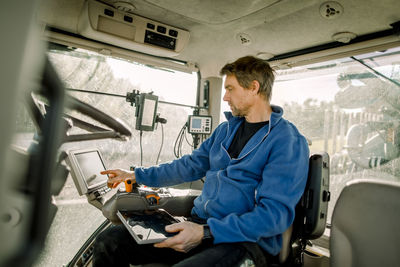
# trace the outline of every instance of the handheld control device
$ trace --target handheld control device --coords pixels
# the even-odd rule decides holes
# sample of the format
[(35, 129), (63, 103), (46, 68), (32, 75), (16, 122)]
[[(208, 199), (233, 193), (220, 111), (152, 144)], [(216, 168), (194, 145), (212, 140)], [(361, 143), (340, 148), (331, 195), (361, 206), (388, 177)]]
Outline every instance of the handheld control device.
[(117, 215), (121, 221), (138, 244), (142, 244), (157, 243), (162, 241), (169, 237), (171, 237), (177, 233), (170, 233), (165, 231), (165, 226), (171, 224), (180, 222), (162, 208), (158, 210), (148, 211), (137, 212), (139, 211), (117, 211)]

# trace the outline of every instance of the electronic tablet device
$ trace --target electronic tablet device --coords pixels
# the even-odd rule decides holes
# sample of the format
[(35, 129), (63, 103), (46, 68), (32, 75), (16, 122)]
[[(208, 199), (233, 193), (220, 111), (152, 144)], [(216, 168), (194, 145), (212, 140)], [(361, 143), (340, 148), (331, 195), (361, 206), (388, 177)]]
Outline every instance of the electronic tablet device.
[(144, 131), (154, 131), (156, 117), (157, 113), (158, 97), (154, 95), (145, 93), (140, 93), (142, 94), (137, 95), (135, 99), (136, 107), (136, 125), (134, 129)]
[(110, 190), (107, 186), (108, 175), (101, 175), (100, 172), (106, 169), (103, 159), (99, 150), (94, 148), (90, 149), (86, 149), (72, 150), (67, 151), (68, 156), (66, 160), (69, 165), (71, 169), (71, 174), (74, 181), (76, 187), (80, 195), (87, 195), (96, 192), (100, 195)]
[(157, 243), (162, 241), (178, 233), (169, 233), (165, 231), (165, 226), (171, 224), (180, 222), (164, 210), (158, 209), (159, 210), (147, 211), (117, 211), (117, 215), (133, 237), (138, 244), (144, 244)]

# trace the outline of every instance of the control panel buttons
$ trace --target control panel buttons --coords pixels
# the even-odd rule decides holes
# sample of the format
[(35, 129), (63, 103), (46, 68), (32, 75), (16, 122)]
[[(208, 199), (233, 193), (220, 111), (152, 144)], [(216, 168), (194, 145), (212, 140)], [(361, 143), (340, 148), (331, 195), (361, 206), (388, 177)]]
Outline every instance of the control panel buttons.
[(166, 27), (162, 26), (158, 25), (160, 26), (157, 26), (157, 32), (164, 34), (166, 33)]

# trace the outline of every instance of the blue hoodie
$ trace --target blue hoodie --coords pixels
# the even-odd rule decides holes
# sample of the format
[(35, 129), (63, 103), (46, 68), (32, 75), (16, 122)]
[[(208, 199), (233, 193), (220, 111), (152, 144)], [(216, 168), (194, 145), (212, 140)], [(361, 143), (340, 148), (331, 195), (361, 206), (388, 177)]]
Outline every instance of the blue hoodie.
[(168, 186), (196, 180), (206, 176), (202, 194), (195, 199), (192, 213), (202, 218), (206, 219), (214, 238), (214, 243), (241, 242), (257, 242), (261, 247), (272, 255), (276, 255), (280, 252), (282, 244), (282, 233), (292, 224), (295, 214), (295, 206), (303, 193), (307, 179), (309, 151), (307, 141), (298, 131), (294, 125), (282, 118), (283, 110), (277, 106), (272, 106), (272, 112), (269, 123), (260, 129), (248, 142), (242, 150), (238, 158), (231, 158), (227, 151), (237, 130), (245, 118), (235, 117), (229, 112), (225, 113), (228, 121), (220, 124), (206, 141), (190, 155), (186, 155), (179, 159), (155, 167), (135, 169), (136, 179), (138, 183), (154, 187)]

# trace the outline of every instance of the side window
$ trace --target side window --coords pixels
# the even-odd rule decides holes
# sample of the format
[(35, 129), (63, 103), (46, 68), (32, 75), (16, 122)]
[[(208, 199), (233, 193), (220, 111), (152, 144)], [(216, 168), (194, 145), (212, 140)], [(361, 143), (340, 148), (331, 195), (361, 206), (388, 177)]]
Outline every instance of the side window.
[(400, 129), (398, 124), (400, 107), (400, 48), (363, 55), (352, 58), (348, 58), (285, 70), (278, 70), (275, 84), (273, 89), (272, 104), (278, 104), (284, 108), (284, 117), (295, 124), (311, 143), (310, 152), (327, 151), (330, 156), (330, 184), (331, 198), (328, 221), (329, 222), (337, 198), (346, 183), (352, 179), (365, 178), (375, 178), (396, 181), (400, 181)]
[[(353, 58), (347, 58), (283, 70), (277, 70), (275, 83), (273, 88), (271, 104), (283, 107), (284, 111), (284, 118), (294, 123), (311, 144), (310, 149), (311, 153), (322, 151), (328, 152), (330, 156), (330, 184), (331, 198), (328, 211), (328, 223), (330, 223), (332, 211), (338, 197), (345, 184), (352, 179), (367, 178), (375, 178), (400, 182), (400, 127), (398, 123), (400, 116), (400, 47), (388, 50), (357, 56)], [(226, 120), (222, 112), (230, 110), (228, 104), (221, 99), (221, 121)]]

